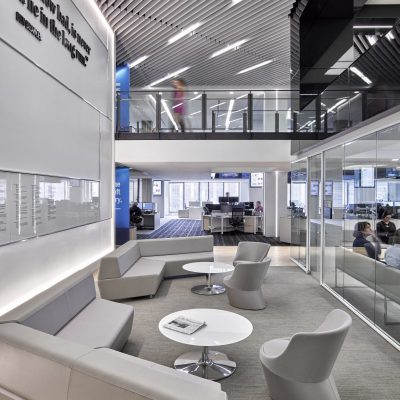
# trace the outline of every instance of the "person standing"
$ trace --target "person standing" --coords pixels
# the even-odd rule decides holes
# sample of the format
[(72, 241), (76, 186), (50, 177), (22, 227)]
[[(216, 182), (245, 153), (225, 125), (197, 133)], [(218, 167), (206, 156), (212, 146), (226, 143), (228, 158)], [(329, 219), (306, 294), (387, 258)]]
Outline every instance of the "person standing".
[(174, 119), (176, 124), (180, 126), (182, 132), (185, 132), (185, 115), (184, 98), (185, 92), (184, 92), (186, 84), (182, 78), (177, 78), (172, 81), (172, 86), (174, 87), (173, 102)]
[(382, 220), (378, 223), (376, 227), (377, 229), (377, 235), (380, 240), (385, 244), (389, 244), (390, 239), (394, 236), (396, 231), (396, 227), (394, 223), (390, 221), (392, 216), (390, 211), (385, 211), (382, 216)]

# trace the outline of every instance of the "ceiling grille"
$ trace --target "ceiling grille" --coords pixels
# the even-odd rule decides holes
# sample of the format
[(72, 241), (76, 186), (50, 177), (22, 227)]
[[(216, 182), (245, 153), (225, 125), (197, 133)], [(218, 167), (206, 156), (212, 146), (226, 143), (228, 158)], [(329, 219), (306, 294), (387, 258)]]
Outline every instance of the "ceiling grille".
[[(270, 86), (275, 87), (289, 84), (290, 74), (290, 21), (288, 16), (294, 0), (243, 0), (236, 4), (229, 0), (96, 0), (116, 34), (117, 42), (116, 53), (118, 65), (130, 63), (143, 56), (149, 56), (144, 62), (131, 69), (131, 85), (135, 87), (144, 87), (174, 71), (187, 67), (191, 67), (180, 76), (187, 81), (190, 86)], [(198, 29), (172, 44), (168, 45), (169, 39), (194, 23), (202, 23)], [(248, 40), (240, 47), (210, 59), (211, 54), (242, 39)], [(239, 71), (274, 58), (274, 62), (249, 72), (237, 75)], [(169, 86), (167, 81), (160, 85)]]

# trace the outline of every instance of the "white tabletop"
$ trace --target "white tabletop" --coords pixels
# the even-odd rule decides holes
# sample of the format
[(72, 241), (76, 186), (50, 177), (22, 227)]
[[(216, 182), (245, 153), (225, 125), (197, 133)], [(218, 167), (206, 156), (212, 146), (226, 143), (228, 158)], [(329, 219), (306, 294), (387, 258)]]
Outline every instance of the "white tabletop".
[(230, 272), (234, 270), (234, 267), (232, 265), (220, 262), (213, 262), (209, 261), (211, 262), (198, 262), (185, 264), (182, 268), (185, 270), (197, 273), (211, 273), (209, 274), (223, 273)]
[[(248, 337), (253, 332), (253, 327), (250, 321), (244, 317), (238, 314), (222, 310), (214, 309), (190, 309), (175, 312), (164, 317), (159, 323), (159, 329), (162, 334), (171, 340), (188, 345), (199, 346), (217, 346), (226, 345), (238, 342)], [(190, 335), (178, 332), (164, 327), (164, 325), (178, 317), (182, 316), (199, 321), (205, 321), (207, 325)]]

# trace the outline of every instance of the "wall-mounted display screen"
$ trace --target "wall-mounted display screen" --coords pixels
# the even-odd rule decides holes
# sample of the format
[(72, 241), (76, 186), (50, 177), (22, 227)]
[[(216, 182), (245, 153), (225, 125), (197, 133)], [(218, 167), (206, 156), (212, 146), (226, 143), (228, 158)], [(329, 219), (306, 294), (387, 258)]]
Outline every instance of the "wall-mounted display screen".
[(371, 188), (375, 187), (375, 175), (374, 171), (375, 171), (373, 167), (367, 167), (365, 168), (361, 168), (360, 177), (360, 186), (363, 188)]
[(330, 196), (334, 195), (333, 194), (333, 181), (326, 181), (325, 184), (325, 195)]
[(250, 187), (256, 188), (257, 187), (263, 187), (263, 173), (251, 173), (250, 176)]
[(211, 173), (211, 179), (250, 179), (250, 175), (249, 173), (231, 172), (218, 172), (216, 173)]
[(156, 196), (161, 196), (162, 194), (162, 181), (160, 180), (153, 180), (153, 195)]
[(99, 181), (79, 179), (0, 171), (0, 245), (51, 233), (99, 221), (100, 216)]
[(319, 194), (319, 181), (315, 180), (311, 180), (310, 183), (310, 195), (313, 196), (318, 196)]

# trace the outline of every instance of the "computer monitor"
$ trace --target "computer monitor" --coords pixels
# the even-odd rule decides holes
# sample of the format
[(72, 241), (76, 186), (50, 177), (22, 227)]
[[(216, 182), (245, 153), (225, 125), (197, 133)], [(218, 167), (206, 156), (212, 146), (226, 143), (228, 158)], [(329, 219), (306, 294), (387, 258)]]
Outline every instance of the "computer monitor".
[(219, 197), (219, 203), (229, 203), (229, 197)]
[(220, 209), (220, 204), (206, 204), (205, 206), (210, 212), (215, 211), (221, 210)]
[(147, 211), (153, 211), (153, 203), (151, 203), (143, 202), (142, 205), (142, 210)]
[(250, 209), (254, 209), (254, 202), (244, 202), (244, 205), (245, 209), (249, 210)]
[(232, 204), (234, 203), (238, 203), (239, 201), (239, 197), (228, 197), (228, 203)]

